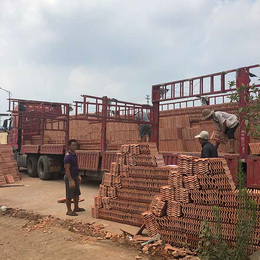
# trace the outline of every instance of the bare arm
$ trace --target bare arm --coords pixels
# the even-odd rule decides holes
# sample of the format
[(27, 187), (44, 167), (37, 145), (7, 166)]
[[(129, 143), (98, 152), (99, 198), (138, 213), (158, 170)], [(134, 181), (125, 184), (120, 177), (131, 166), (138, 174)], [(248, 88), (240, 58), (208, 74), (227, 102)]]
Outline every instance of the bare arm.
[(64, 165), (65, 171), (65, 173), (69, 181), (69, 185), (71, 189), (72, 188), (75, 186), (75, 182), (73, 180), (71, 176), (70, 168), (70, 164), (66, 164)]
[(70, 164), (65, 164), (64, 166), (66, 175), (70, 182), (71, 181), (73, 180), (71, 176), (70, 168)]

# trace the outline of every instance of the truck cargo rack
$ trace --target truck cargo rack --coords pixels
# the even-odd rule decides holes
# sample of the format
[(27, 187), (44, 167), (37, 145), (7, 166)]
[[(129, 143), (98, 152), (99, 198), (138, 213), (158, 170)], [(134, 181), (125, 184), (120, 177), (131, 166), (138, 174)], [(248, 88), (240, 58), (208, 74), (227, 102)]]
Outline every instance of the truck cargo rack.
[[(251, 69), (259, 68), (259, 64), (250, 66), (236, 69), (234, 69), (225, 71), (206, 75), (192, 78), (175, 81), (154, 85), (152, 87), (152, 102), (161, 102), (170, 101), (187, 98), (201, 97), (206, 95), (209, 96), (227, 93), (236, 90), (236, 87), (230, 89), (227, 82), (238, 79), (238, 74), (243, 71), (247, 74), (247, 80), (249, 80), (250, 74)], [(259, 81), (256, 85), (260, 86)], [(241, 85), (240, 83), (235, 85)], [(244, 83), (249, 83), (248, 81)]]
[(29, 100), (17, 99), (9, 98), (9, 108), (8, 112), (11, 112), (13, 116), (13, 128), (20, 132), (21, 136), (21, 143), (20, 145), (22, 150), (27, 150), (22, 147), (25, 146), (25, 141), (32, 141), (33, 138), (37, 141), (37, 145), (44, 145), (44, 132), (47, 131), (57, 132), (57, 131), (66, 133), (64, 135), (65, 139), (63, 145), (65, 144), (65, 149), (67, 149), (67, 145), (69, 138), (69, 120), (70, 104), (66, 103), (49, 102)]
[[(260, 75), (259, 71), (260, 65), (256, 63), (256, 65), (249, 66), (220, 72), (197, 77), (175, 81), (154, 85), (152, 87), (152, 100), (154, 108), (154, 112), (156, 115), (160, 111), (175, 109), (186, 108), (205, 105), (216, 105), (222, 103), (229, 103), (229, 97), (236, 89), (238, 87), (243, 85), (248, 86), (254, 83), (256, 87), (260, 87), (259, 81), (255, 74)], [(241, 117), (240, 120), (240, 131), (239, 144), (240, 156), (242, 160), (246, 160), (249, 154), (249, 137), (245, 130), (245, 125)], [(246, 102), (244, 97), (250, 95), (249, 90), (245, 90), (240, 93), (241, 97), (239, 101), (238, 107), (245, 107), (248, 105)], [(153, 132), (153, 136), (152, 141), (159, 143), (159, 134), (158, 136), (159, 126), (156, 126)], [(230, 81), (234, 81), (236, 85), (230, 89), (228, 82)], [(203, 96), (206, 100), (206, 104), (199, 104)], [(219, 98), (223, 102), (216, 102)], [(253, 71), (257, 68), (258, 72)], [(253, 80), (255, 76), (257, 79)], [(170, 101), (175, 101), (171, 103)]]
[[(100, 122), (105, 119), (108, 122), (137, 123), (144, 124), (149, 124), (149, 125), (153, 124), (153, 107), (147, 104), (140, 104), (122, 101), (113, 98), (101, 97), (97, 97), (86, 95), (82, 95), (84, 101), (74, 101), (75, 105), (75, 113), (76, 119), (80, 119), (84, 120)], [(135, 114), (138, 113), (142, 119), (145, 111), (148, 115), (149, 113), (150, 120), (149, 122), (141, 120), (135, 120)]]
[[(98, 122), (102, 124), (101, 135), (101, 151), (104, 152), (106, 151), (106, 127), (107, 123), (115, 122), (116, 123), (127, 123), (146, 124), (154, 126), (158, 126), (158, 119), (154, 111), (153, 107), (147, 104), (140, 104), (122, 101), (118, 100), (114, 98), (102, 97), (98, 97), (87, 95), (82, 95), (83, 101), (74, 101), (75, 107), (75, 120), (84, 120), (92, 122)], [(145, 112), (149, 117), (149, 121), (144, 120)], [(134, 117), (137, 113), (138, 118)]]

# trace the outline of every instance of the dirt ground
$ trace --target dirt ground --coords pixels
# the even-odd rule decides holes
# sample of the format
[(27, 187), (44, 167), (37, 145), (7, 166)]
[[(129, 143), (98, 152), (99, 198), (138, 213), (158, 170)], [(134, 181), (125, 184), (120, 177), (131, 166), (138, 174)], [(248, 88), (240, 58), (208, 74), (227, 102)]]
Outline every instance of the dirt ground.
[[(92, 259), (101, 260), (105, 259), (110, 260), (120, 259), (125, 260), (133, 260), (138, 255), (138, 251), (136, 249), (115, 243), (109, 240), (98, 240), (94, 237), (83, 236), (78, 234), (75, 234), (61, 227), (50, 226), (50, 228), (42, 230), (33, 230), (29, 232), (26, 227), (29, 223), (28, 220), (4, 216), (0, 212), (0, 251), (1, 259), (9, 260), (13, 259), (26, 260), (39, 260), (43, 259), (47, 260), (51, 260)], [(146, 260), (148, 257), (142, 255), (142, 259)]]
[[(4, 216), (0, 212), (0, 251), (1, 259), (20, 259), (18, 260), (29, 259), (50, 259), (54, 260), (59, 259), (116, 259), (134, 259), (138, 253), (137, 249), (118, 244), (108, 240), (98, 240), (94, 237), (84, 236), (73, 233), (61, 227), (51, 226), (47, 231), (35, 230), (28, 232), (25, 227), (29, 220), (10, 217), (11, 216)], [(70, 217), (65, 215), (66, 211), (66, 204), (56, 203), (59, 198), (64, 197), (65, 191), (64, 183), (62, 179), (46, 181), (43, 181), (38, 178), (31, 178), (26, 174), (22, 172), (22, 180), (14, 184), (23, 184), (24, 186), (18, 187), (0, 188), (0, 206), (23, 209), (44, 215), (50, 215), (63, 220), (67, 219), (98, 224), (103, 224), (106, 230), (115, 233), (122, 233), (120, 227), (132, 233), (136, 233), (139, 228), (99, 219), (93, 219), (91, 215), (91, 206), (94, 202), (93, 198), (98, 192), (99, 181), (91, 181), (84, 177), (81, 187), (82, 197), (86, 200), (79, 205), (85, 208), (85, 212), (79, 213), (79, 217)], [(148, 259), (145, 255), (141, 259)]]
[(80, 203), (80, 207), (83, 207), (87, 210), (84, 212), (80, 212), (78, 217), (72, 217), (66, 216), (66, 205), (62, 203), (57, 203), (57, 200), (65, 196), (65, 187), (63, 179), (43, 181), (38, 178), (30, 178), (26, 173), (22, 173), (22, 180), (14, 184), (23, 184), (24, 186), (20, 187), (4, 188), (0, 188), (0, 206), (4, 205), (8, 207), (23, 209), (39, 213), (45, 215), (52, 215), (52, 216), (64, 219), (73, 219), (88, 222), (95, 222), (98, 224), (103, 224), (106, 230), (113, 232), (121, 233), (120, 228), (124, 229), (132, 233), (136, 233), (139, 228), (131, 226), (99, 219), (92, 218), (91, 213), (91, 207), (94, 203), (94, 196), (98, 194), (98, 189), (100, 182), (91, 180), (86, 177), (83, 177), (83, 182), (81, 186), (81, 198), (86, 200)]

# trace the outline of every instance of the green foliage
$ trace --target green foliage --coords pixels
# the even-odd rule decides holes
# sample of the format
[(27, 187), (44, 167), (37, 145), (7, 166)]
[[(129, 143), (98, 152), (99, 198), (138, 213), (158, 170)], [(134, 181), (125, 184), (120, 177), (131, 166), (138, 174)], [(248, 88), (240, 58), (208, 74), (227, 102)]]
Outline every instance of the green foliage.
[[(245, 124), (245, 129), (248, 135), (250, 135), (255, 138), (260, 138), (260, 104), (259, 87), (258, 87), (254, 84), (249, 86), (245, 85), (244, 85), (237, 87), (235, 91), (230, 95), (230, 100), (231, 104), (238, 102), (240, 102), (240, 98), (242, 97), (246, 105), (245, 107), (240, 107), (237, 112), (242, 120)], [(228, 83), (230, 88), (234, 89), (235, 83), (235, 81), (229, 81)]]
[(245, 174), (244, 173), (243, 169), (243, 165), (241, 161), (240, 160), (238, 166), (237, 179), (238, 187), (239, 191), (244, 190), (242, 189), (246, 188)]
[(199, 255), (202, 260), (233, 260), (232, 256), (231, 251), (223, 240), (222, 237), (222, 233), (221, 220), (220, 211), (218, 207), (214, 205), (213, 209), (215, 221), (212, 228), (207, 220), (203, 220), (201, 231), (199, 245), (198, 249)]
[(256, 223), (256, 215), (257, 205), (255, 201), (250, 200), (247, 191), (245, 187), (245, 180), (242, 167), (242, 163), (239, 161), (238, 178), (237, 176), (239, 186), (238, 201), (238, 207), (237, 230), (237, 240), (234, 252), (234, 260), (249, 260), (248, 254), (250, 250), (250, 246), (252, 245), (252, 240)]
[(213, 234), (212, 229), (210, 226), (208, 221), (204, 219), (202, 223), (200, 237), (199, 235), (200, 240), (198, 246), (198, 251), (202, 260), (209, 260), (214, 258), (212, 258), (216, 253), (216, 248), (214, 242), (215, 238)]
[(238, 186), (238, 205), (237, 228), (237, 235), (235, 247), (232, 249), (229, 248), (223, 239), (222, 232), (222, 226), (220, 210), (217, 206), (213, 207), (214, 218), (214, 222), (210, 224), (207, 220), (203, 220), (201, 230), (200, 239), (199, 243), (198, 250), (199, 255), (202, 260), (249, 260), (248, 254), (252, 249), (252, 240), (254, 233), (254, 229), (257, 220), (256, 215), (257, 206), (256, 202), (250, 200), (245, 185), (245, 176), (243, 172), (242, 162), (239, 162), (238, 172), (237, 176)]

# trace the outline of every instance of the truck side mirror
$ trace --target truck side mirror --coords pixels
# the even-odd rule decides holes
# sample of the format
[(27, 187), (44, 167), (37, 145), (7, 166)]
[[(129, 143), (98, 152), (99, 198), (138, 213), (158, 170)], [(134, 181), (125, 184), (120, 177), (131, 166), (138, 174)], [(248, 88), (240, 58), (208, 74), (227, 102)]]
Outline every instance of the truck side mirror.
[(3, 123), (3, 131), (6, 132), (7, 130), (8, 123), (8, 119), (5, 119)]

